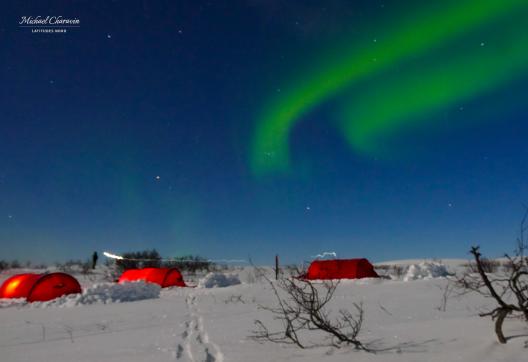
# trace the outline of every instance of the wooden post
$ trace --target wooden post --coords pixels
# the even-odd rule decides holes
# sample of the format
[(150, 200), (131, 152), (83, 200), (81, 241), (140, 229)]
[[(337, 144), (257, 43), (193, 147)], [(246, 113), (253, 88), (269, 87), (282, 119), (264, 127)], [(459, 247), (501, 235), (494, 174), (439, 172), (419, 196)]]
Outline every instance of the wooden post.
[(280, 255), (276, 254), (275, 259), (275, 275), (277, 281), (279, 277), (279, 256)]

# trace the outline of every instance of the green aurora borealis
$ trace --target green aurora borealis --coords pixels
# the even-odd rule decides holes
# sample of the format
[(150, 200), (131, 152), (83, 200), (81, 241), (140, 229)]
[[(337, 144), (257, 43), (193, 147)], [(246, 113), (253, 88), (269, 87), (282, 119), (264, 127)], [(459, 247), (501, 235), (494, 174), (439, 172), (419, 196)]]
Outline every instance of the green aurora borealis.
[(447, 2), (440, 12), (423, 7), (410, 16), (379, 27), (379, 36), (369, 44), (361, 46), (353, 43), (338, 56), (326, 57), (323, 51), (321, 58), (311, 62), (319, 65), (297, 79), (288, 79), (289, 89), (285, 89), (276, 97), (265, 102), (259, 115), (251, 146), (250, 163), (254, 174), (259, 175), (275, 172), (286, 172), (290, 167), (289, 138), (292, 130), (303, 117), (317, 106), (333, 98), (339, 98), (343, 107), (335, 112), (336, 120), (346, 139), (353, 149), (368, 154), (376, 153), (378, 140), (413, 125), (427, 123), (429, 115), (485, 94), (505, 85), (528, 68), (528, 33), (524, 21), (528, 14), (528, 4), (522, 0), (465, 0), (456, 2)]

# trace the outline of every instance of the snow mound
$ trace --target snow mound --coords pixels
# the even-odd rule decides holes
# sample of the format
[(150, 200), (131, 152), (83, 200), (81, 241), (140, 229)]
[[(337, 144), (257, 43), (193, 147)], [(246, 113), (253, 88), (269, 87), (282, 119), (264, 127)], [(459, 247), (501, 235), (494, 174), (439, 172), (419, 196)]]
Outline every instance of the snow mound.
[(448, 272), (446, 266), (443, 264), (435, 262), (422, 262), (418, 264), (413, 264), (409, 266), (403, 280), (406, 281), (421, 279), (429, 279), (448, 276)]
[(66, 307), (70, 307), (82, 305), (100, 304), (104, 304), (126, 302), (137, 301), (147, 299), (159, 298), (161, 287), (156, 284), (139, 281), (138, 282), (122, 283), (123, 284), (106, 283), (96, 284), (84, 290), (82, 294), (66, 295), (50, 301), (44, 302), (37, 302), (29, 304), (33, 307), (46, 307), (51, 306)]
[(159, 298), (161, 287), (156, 284), (139, 281), (137, 282), (124, 283), (118, 284), (110, 283), (96, 284), (91, 287), (86, 289), (82, 294), (80, 298), (80, 304), (108, 303), (117, 302), (125, 302), (149, 299)]
[(210, 272), (203, 278), (199, 280), (198, 285), (199, 288), (204, 288), (225, 287), (241, 284), (238, 274), (226, 274), (214, 272)]

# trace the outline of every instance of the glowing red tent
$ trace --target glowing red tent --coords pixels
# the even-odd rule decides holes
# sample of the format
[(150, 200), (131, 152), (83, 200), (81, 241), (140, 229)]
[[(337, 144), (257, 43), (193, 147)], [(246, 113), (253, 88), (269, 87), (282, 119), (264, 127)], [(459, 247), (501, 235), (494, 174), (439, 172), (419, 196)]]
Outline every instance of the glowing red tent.
[(307, 272), (303, 277), (310, 280), (317, 279), (353, 279), (371, 277), (379, 277), (371, 263), (365, 258), (359, 259), (345, 259), (323, 260), (316, 260), (312, 262)]
[(68, 274), (56, 272), (58, 273), (39, 274), (27, 273), (14, 275), (6, 280), (4, 282), (0, 288), (0, 298), (26, 298), (28, 302), (41, 301), (46, 301), (57, 298), (64, 295), (70, 294), (81, 293), (81, 287), (77, 280)]
[(119, 283), (142, 280), (148, 282), (160, 285), (162, 288), (174, 286), (185, 287), (186, 285), (180, 272), (177, 268), (171, 267), (173, 268), (154, 268), (132, 269), (126, 270), (119, 279)]

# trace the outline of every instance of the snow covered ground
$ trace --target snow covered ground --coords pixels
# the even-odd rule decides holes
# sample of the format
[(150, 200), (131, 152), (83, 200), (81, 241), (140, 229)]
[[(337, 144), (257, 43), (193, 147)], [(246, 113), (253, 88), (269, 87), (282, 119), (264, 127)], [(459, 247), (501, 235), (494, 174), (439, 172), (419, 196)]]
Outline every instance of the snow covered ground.
[[(0, 303), (0, 361), (5, 362), (17, 361), (62, 362), (114, 361), (119, 362), (167, 361), (208, 362), (236, 361), (240, 362), (281, 361), (333, 362), (348, 361), (475, 361), (528, 361), (528, 350), (525, 345), (528, 338), (528, 327), (519, 320), (506, 320), (504, 333), (511, 338), (505, 346), (497, 343), (490, 319), (478, 317), (478, 313), (490, 302), (477, 295), (449, 298), (444, 312), (442, 308), (442, 294), (447, 282), (445, 278), (427, 274), (424, 270), (430, 261), (418, 267), (422, 261), (401, 262), (406, 266), (414, 264), (417, 277), (402, 278), (410, 273), (408, 269), (400, 279), (370, 279), (341, 281), (330, 307), (334, 311), (344, 308), (352, 309), (352, 302), (362, 302), (365, 309), (365, 320), (360, 339), (381, 351), (374, 354), (356, 351), (351, 348), (316, 347), (304, 350), (290, 346), (267, 343), (261, 344), (249, 338), (255, 328), (254, 322), (257, 318), (271, 327), (279, 327), (270, 314), (258, 306), (274, 306), (276, 302), (269, 285), (254, 274), (251, 268), (235, 271), (239, 277), (234, 279), (232, 272), (226, 280), (215, 276), (203, 281), (195, 280), (195, 285), (213, 286), (209, 288), (169, 288), (161, 291), (139, 285), (134, 287), (144, 299), (122, 303), (119, 297), (108, 300), (109, 294), (130, 296), (130, 291), (113, 291), (110, 285), (102, 283), (103, 270), (91, 276), (77, 276), (83, 286), (99, 297), (90, 299), (90, 303), (42, 303), (31, 305), (24, 303)], [(466, 261), (442, 261), (450, 273)], [(224, 287), (214, 286), (230, 284), (225, 280), (239, 281), (243, 283)], [(9, 276), (10, 272), (0, 274), (0, 283)], [(70, 299), (80, 300), (78, 296)]]

